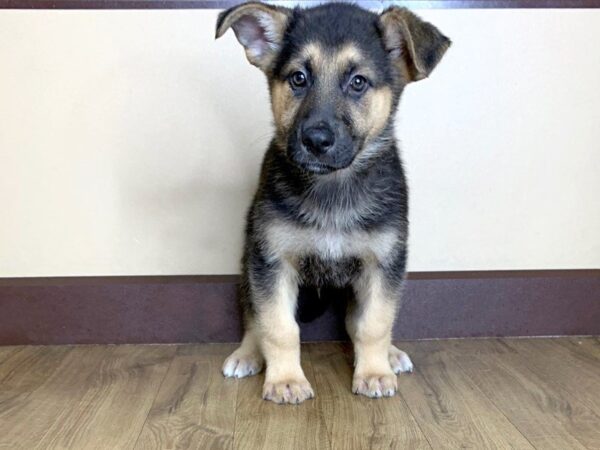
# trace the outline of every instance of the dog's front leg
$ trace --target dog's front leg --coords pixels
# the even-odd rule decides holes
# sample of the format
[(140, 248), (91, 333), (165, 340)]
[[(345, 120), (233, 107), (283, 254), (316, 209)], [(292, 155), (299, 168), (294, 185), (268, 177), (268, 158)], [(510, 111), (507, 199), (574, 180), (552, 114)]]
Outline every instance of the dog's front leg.
[(397, 378), (390, 364), (391, 334), (398, 301), (399, 289), (394, 289), (386, 283), (383, 271), (376, 263), (365, 266), (360, 276), (353, 285), (356, 297), (356, 301), (349, 310), (346, 320), (347, 330), (353, 342), (355, 355), (355, 366), (352, 387), (353, 393), (375, 398), (385, 396), (393, 396), (397, 388)]
[(300, 342), (299, 327), (295, 318), (298, 291), (297, 272), (288, 262), (281, 261), (272, 268), (273, 272), (269, 277), (263, 277), (270, 280), (270, 286), (261, 286), (253, 292), (253, 298), (256, 315), (256, 325), (261, 349), (266, 362), (266, 369), (265, 382), (263, 388), (263, 398), (278, 403), (299, 403), (314, 396), (313, 389), (304, 374), (300, 364)]

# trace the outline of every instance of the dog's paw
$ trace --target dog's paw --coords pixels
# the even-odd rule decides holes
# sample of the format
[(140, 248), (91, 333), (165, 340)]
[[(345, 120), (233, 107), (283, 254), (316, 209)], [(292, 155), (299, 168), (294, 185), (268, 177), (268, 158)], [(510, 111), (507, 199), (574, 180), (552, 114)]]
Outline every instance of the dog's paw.
[(389, 352), (389, 362), (394, 373), (399, 374), (405, 372), (412, 372), (414, 368), (413, 364), (411, 360), (407, 354), (393, 345), (391, 345)]
[(314, 392), (310, 384), (306, 378), (289, 378), (289, 379), (273, 381), (265, 381), (262, 395), (263, 399), (272, 401), (279, 404), (299, 404), (306, 400), (314, 397)]
[(222, 368), (222, 372), (225, 377), (241, 378), (258, 374), (263, 368), (264, 361), (261, 355), (257, 353), (247, 353), (238, 349), (227, 358), (224, 363)]
[(364, 395), (371, 398), (390, 397), (395, 395), (397, 388), (397, 379), (395, 374), (390, 371), (389, 373), (379, 373), (355, 374), (353, 378), (352, 391), (355, 394)]

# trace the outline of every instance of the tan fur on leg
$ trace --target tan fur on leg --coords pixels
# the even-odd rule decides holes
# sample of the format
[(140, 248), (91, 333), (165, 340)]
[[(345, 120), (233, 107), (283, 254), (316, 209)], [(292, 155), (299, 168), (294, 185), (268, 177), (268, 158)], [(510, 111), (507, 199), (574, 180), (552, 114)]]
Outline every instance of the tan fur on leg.
[(355, 394), (360, 394), (375, 398), (383, 396), (393, 396), (397, 388), (397, 380), (389, 361), (389, 352), (391, 344), (391, 334), (395, 313), (395, 301), (383, 286), (381, 275), (377, 267), (367, 267), (354, 285), (356, 296), (356, 305), (348, 314), (346, 322), (348, 332), (354, 342), (355, 360), (355, 367), (352, 390)]
[(295, 319), (295, 312), (298, 292), (297, 275), (294, 269), (286, 263), (282, 263), (282, 268), (278, 275), (278, 279), (272, 297), (260, 302), (257, 310), (257, 330), (259, 331), (260, 345), (267, 364), (266, 374), (263, 389), (263, 398), (278, 403), (292, 403), (297, 404), (314, 396), (313, 390), (305, 376), (300, 364), (300, 346), (299, 327)]

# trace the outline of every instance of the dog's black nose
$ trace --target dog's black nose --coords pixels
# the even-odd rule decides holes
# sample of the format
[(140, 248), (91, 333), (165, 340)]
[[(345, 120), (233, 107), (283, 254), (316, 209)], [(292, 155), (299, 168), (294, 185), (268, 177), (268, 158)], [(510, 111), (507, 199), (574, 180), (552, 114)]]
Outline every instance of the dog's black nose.
[(320, 126), (313, 126), (302, 131), (302, 142), (307, 149), (312, 153), (318, 156), (326, 153), (333, 145), (335, 141), (335, 137), (332, 131), (328, 127)]

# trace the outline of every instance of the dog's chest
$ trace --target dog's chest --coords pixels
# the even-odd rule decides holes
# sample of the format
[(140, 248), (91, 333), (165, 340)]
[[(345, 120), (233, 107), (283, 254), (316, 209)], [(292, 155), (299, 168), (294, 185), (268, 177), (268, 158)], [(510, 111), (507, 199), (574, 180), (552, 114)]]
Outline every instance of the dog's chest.
[(359, 230), (353, 231), (341, 231), (333, 229), (322, 229), (300, 226), (283, 222), (277, 222), (269, 225), (267, 232), (267, 243), (269, 251), (273, 256), (298, 262), (304, 259), (333, 263), (356, 265), (351, 260), (363, 261), (367, 260), (384, 261), (393, 250), (398, 240), (398, 235), (396, 231), (391, 229), (372, 231)]

